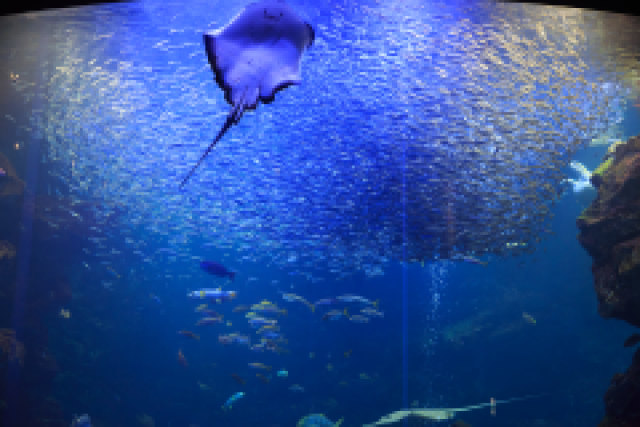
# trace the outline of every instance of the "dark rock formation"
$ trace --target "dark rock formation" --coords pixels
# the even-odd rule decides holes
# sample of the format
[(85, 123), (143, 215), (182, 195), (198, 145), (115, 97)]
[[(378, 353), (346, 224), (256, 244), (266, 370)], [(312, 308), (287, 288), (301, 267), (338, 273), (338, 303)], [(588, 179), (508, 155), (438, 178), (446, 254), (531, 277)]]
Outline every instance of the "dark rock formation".
[(583, 212), (577, 222), (580, 231), (579, 240), (582, 245), (593, 258), (593, 271), (600, 314), (604, 317), (613, 317), (625, 320), (633, 325), (640, 327), (640, 137), (633, 137), (625, 144), (618, 145), (615, 151), (593, 174), (592, 182), (598, 191), (597, 199)]
[(600, 423), (601, 427), (636, 427), (640, 425), (640, 350), (637, 350), (633, 358), (632, 364), (624, 374), (615, 374), (604, 397), (606, 416), (604, 421)]
[[(624, 320), (635, 326), (640, 327), (640, 137), (632, 137), (624, 144), (617, 145), (607, 156), (601, 166), (593, 173), (592, 181), (598, 192), (597, 197), (576, 221), (580, 232), (578, 239), (593, 259), (593, 270), (595, 288), (599, 304), (599, 313), (606, 318), (612, 317)], [(605, 417), (600, 424), (601, 427), (640, 427), (640, 350), (636, 350), (632, 364), (625, 373), (615, 375), (605, 396)]]

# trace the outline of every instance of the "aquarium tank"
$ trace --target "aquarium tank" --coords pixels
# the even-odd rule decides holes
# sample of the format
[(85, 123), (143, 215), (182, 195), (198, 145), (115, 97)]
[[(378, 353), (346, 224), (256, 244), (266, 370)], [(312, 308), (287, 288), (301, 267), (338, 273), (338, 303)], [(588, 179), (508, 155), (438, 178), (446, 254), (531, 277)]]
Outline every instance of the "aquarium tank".
[(0, 426), (152, 427), (321, 426), (640, 427), (640, 18), (626, 14), (571, 7), (486, 0), (139, 0), (19, 12), (0, 16)]

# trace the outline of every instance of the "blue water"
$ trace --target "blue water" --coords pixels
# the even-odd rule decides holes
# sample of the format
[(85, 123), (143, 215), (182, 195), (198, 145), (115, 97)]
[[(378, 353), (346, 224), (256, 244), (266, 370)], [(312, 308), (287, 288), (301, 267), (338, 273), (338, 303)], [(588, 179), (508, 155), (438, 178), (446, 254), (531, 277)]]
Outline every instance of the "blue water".
[[(520, 400), (455, 415), (473, 426), (595, 426), (604, 415), (602, 400), (612, 374), (626, 370), (632, 352), (621, 345), (632, 328), (598, 316), (589, 257), (577, 242), (575, 220), (596, 192), (573, 193), (562, 180), (573, 175), (568, 161), (578, 160), (591, 170), (598, 166), (610, 142), (640, 133), (635, 76), (615, 49), (616, 37), (629, 29), (617, 21), (618, 35), (593, 25), (613, 18), (593, 12), (480, 2), (290, 1), (291, 5), (314, 26), (317, 38), (302, 60), (302, 84), (279, 92), (273, 103), (248, 113), (228, 133), (181, 192), (177, 187), (224, 121), (229, 109), (214, 81), (201, 43), (202, 32), (225, 24), (245, 5), (245, 1), (145, 1), (0, 17), (0, 149), (27, 187), (24, 196), (1, 194), (0, 239), (17, 248), (15, 256), (0, 257), (0, 329), (14, 330), (25, 349), (22, 365), (0, 352), (0, 417), (2, 425), (68, 426), (74, 414), (90, 414), (94, 426), (293, 426), (306, 414), (321, 413), (344, 426), (363, 425), (401, 408), (452, 408), (528, 396)], [(219, 342), (219, 335), (238, 333), (260, 342), (240, 308), (268, 300), (288, 312), (275, 318), (283, 338), (272, 351)], [(197, 327), (199, 302), (187, 298), (188, 291), (217, 287), (238, 292), (235, 300), (208, 304), (225, 318), (218, 324)], [(311, 309), (306, 303), (347, 294), (366, 297), (384, 316), (357, 323), (360, 303), (336, 303)], [(219, 262), (237, 273), (234, 281), (209, 275), (198, 266), (203, 259)], [(329, 321), (326, 312), (346, 309), (349, 316)], [(223, 403), (240, 390), (245, 394), (226, 411)], [(255, 370), (248, 363), (267, 364), (271, 369)], [(177, 333), (191, 330), (199, 340)], [(288, 302), (288, 292), (301, 298)]]
[[(360, 276), (317, 286), (288, 279), (287, 272), (271, 269), (255, 270), (265, 284), (237, 282), (238, 299), (228, 306), (215, 307), (235, 326), (192, 327), (199, 317), (193, 310), (197, 304), (185, 298), (185, 289), (194, 287), (161, 281), (144, 283), (119, 283), (109, 292), (88, 281), (77, 285), (78, 294), (68, 306), (72, 319), (56, 319), (50, 334), (50, 348), (61, 368), (50, 390), (67, 413), (88, 412), (101, 425), (136, 425), (136, 417), (143, 413), (152, 416), (158, 425), (292, 425), (307, 413), (323, 412), (335, 421), (344, 416), (346, 425), (361, 425), (402, 407), (403, 383), (402, 337), (408, 337), (408, 400), (429, 407), (460, 406), (487, 401), (489, 397), (504, 398), (541, 393), (541, 397), (499, 406), (495, 418), (485, 409), (459, 416), (473, 425), (594, 425), (602, 415), (602, 396), (613, 373), (623, 370), (631, 355), (620, 346), (630, 329), (620, 322), (603, 320), (597, 315), (590, 271), (590, 260), (574, 239), (577, 202), (567, 199), (561, 203), (552, 229), (557, 233), (533, 255), (493, 262), (487, 267), (450, 262), (408, 268), (408, 329), (404, 331), (401, 286), (402, 266), (390, 265), (384, 275), (373, 279)], [(233, 305), (254, 303), (266, 298), (289, 310), (278, 321), (288, 341), (286, 354), (255, 353), (240, 345), (221, 346), (216, 335), (236, 329), (252, 335), (241, 313), (230, 312)], [(385, 317), (363, 325), (343, 321), (324, 321), (304, 305), (286, 304), (269, 281), (280, 279), (288, 284), (287, 288), (311, 300), (351, 292), (379, 301)], [(455, 343), (440, 335), (447, 326), (480, 313), (479, 330)], [(269, 383), (263, 384), (246, 364), (257, 361), (273, 366)], [(237, 390), (247, 393), (230, 411), (223, 411), (220, 406)], [(201, 334), (199, 342), (175, 334), (179, 329), (191, 329)], [(216, 282), (194, 265), (194, 275), (202, 284)], [(523, 310), (535, 316), (537, 323), (531, 326), (521, 319)], [(177, 362), (178, 348), (184, 352), (190, 366), (185, 367)], [(276, 369), (286, 369), (290, 376), (281, 379), (274, 375)], [(294, 383), (305, 387), (303, 392), (292, 392), (287, 388)], [(247, 381), (246, 385), (237, 384), (230, 374), (235, 373)], [(152, 292), (161, 302), (149, 297)]]

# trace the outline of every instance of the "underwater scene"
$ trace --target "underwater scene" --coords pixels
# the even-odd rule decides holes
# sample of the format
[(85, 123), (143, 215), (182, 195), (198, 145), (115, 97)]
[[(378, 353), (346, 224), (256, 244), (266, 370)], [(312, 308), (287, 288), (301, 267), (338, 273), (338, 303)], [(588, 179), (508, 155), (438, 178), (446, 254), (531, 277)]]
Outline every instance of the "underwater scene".
[(477, 0), (141, 0), (0, 16), (0, 426), (224, 426), (518, 426), (523, 427), (640, 426), (640, 218), (640, 32), (638, 17), (582, 9)]

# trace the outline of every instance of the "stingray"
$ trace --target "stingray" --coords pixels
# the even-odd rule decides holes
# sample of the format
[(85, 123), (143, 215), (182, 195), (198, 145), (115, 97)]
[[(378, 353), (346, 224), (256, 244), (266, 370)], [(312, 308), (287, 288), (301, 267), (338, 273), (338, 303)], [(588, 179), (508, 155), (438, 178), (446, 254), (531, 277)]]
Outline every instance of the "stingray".
[(224, 91), (226, 101), (231, 105), (231, 109), (222, 128), (196, 164), (180, 184), (180, 188), (185, 184), (216, 144), (231, 127), (238, 122), (246, 110), (255, 109), (260, 101), (266, 104), (272, 102), (277, 91), (301, 82), (300, 71), (300, 63), (304, 52), (314, 41), (314, 32), (311, 26), (297, 15), (284, 1), (272, 0), (264, 0), (249, 4), (224, 27), (205, 33), (203, 37), (208, 59), (215, 76), (215, 81)]
[(530, 395), (503, 400), (498, 400), (492, 399), (488, 402), (456, 408), (416, 408), (396, 411), (384, 416), (374, 423), (367, 424), (363, 427), (370, 427), (384, 425), (398, 422), (410, 417), (416, 417), (431, 421), (443, 421), (451, 419), (461, 412), (466, 412), (486, 407), (491, 407), (492, 413), (495, 413), (495, 408), (498, 403), (502, 404), (522, 400), (543, 396), (543, 394), (538, 395)]

